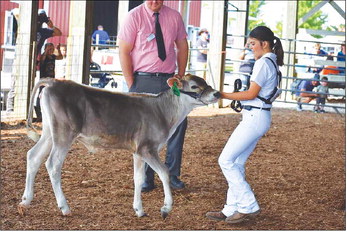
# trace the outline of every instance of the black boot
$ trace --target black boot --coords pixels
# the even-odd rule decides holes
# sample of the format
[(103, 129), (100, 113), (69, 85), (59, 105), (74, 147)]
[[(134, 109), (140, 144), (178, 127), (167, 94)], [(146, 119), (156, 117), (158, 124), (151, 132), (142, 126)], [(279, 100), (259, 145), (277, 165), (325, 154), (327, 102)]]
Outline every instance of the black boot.
[(174, 175), (170, 176), (170, 186), (174, 189), (183, 189), (185, 186), (184, 182), (183, 182), (180, 180), (179, 179), (177, 176), (172, 176)]

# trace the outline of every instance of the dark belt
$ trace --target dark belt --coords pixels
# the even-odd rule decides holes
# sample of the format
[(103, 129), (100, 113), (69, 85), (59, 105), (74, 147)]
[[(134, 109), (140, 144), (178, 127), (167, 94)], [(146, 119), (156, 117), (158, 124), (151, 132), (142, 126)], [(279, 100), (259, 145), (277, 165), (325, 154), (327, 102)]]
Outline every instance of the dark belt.
[(272, 109), (270, 108), (263, 108), (254, 106), (246, 105), (244, 106), (242, 106), (242, 108), (249, 111), (253, 109), (259, 109), (269, 111)]
[(174, 75), (174, 73), (162, 73), (156, 72), (158, 73), (141, 72), (135, 72), (134, 75), (141, 76), (148, 76), (163, 77), (173, 77)]

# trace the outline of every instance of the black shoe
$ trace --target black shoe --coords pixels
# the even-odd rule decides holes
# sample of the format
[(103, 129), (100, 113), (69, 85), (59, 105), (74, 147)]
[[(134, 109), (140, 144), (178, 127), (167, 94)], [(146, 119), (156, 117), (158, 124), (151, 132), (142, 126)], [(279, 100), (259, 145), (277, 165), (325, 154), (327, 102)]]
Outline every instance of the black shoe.
[(170, 176), (170, 186), (175, 189), (182, 189), (186, 186), (185, 185), (181, 180), (179, 180), (177, 176)]
[(40, 117), (36, 118), (35, 119), (34, 117), (33, 122), (42, 122), (42, 118)]
[(156, 188), (156, 186), (155, 186), (153, 181), (151, 182), (149, 182), (145, 181), (142, 186), (141, 192), (149, 192)]

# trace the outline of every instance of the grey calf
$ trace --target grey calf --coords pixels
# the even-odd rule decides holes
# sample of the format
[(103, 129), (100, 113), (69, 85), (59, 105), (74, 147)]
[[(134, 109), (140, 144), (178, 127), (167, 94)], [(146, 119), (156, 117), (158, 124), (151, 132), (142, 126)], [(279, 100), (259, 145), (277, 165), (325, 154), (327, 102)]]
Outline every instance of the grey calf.
[(64, 160), (69, 149), (76, 138), (80, 141), (90, 150), (94, 151), (99, 148), (115, 149), (120, 148), (125, 148), (133, 151), (134, 167), (134, 198), (133, 207), (137, 216), (144, 216), (141, 197), (141, 186), (144, 180), (144, 162), (147, 162), (158, 175), (163, 183), (165, 197), (164, 205), (161, 209), (161, 214), (164, 219), (172, 209), (173, 200), (169, 184), (169, 180), (167, 167), (160, 160), (158, 153), (174, 132), (177, 127), (193, 108), (217, 102), (220, 96), (219, 92), (208, 86), (204, 80), (196, 76), (187, 75), (181, 80), (174, 78), (167, 80), (170, 87), (176, 81), (181, 92), (180, 96), (175, 95), (171, 89), (157, 95), (129, 93), (116, 93), (85, 86), (71, 81), (51, 79), (40, 81), (34, 88), (31, 99), (28, 121), (28, 129), (32, 136), (32, 114), (34, 95), (40, 86), (46, 86), (42, 92), (41, 101), (42, 114), (43, 118), (41, 136), (36, 144), (27, 152), (27, 172), (25, 190), (21, 202), (18, 207), (19, 213), (23, 215), (33, 199), (34, 191), (34, 179), (41, 163), (48, 157), (45, 164), (51, 181), (58, 206), (64, 215), (70, 215), (71, 212), (61, 187), (61, 171)]

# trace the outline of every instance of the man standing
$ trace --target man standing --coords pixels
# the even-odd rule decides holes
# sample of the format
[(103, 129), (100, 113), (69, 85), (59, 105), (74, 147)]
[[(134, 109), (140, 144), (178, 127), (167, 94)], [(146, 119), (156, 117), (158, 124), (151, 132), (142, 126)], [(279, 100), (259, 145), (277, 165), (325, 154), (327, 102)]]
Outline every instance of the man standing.
[[(166, 82), (169, 78), (174, 76), (181, 79), (184, 76), (188, 57), (188, 50), (187, 35), (181, 15), (176, 11), (164, 5), (162, 0), (145, 0), (147, 1), (129, 12), (118, 34), (120, 53), (120, 62), (124, 77), (130, 92), (143, 92), (156, 94), (166, 90), (169, 88)], [(170, 184), (172, 188), (179, 189), (184, 188), (184, 183), (179, 179), (184, 138), (187, 125), (187, 119), (185, 119), (177, 129), (167, 143), (167, 151), (165, 164), (168, 166), (170, 177)], [(154, 172), (146, 163), (146, 178), (142, 188), (143, 193), (155, 189), (154, 180)], [(175, 74), (177, 60), (178, 72), (179, 73)]]

